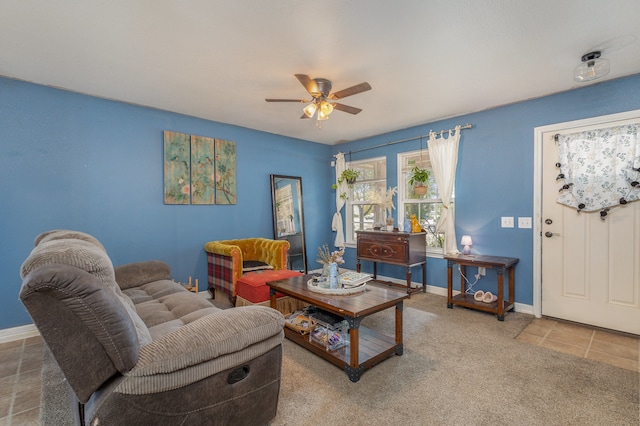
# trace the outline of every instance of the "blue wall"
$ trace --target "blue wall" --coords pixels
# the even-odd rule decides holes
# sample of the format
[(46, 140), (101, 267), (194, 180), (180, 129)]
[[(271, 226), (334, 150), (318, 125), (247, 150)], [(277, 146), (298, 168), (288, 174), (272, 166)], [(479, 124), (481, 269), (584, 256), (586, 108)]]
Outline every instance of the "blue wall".
[[(207, 275), (206, 256), (202, 245), (211, 240), (259, 236), (273, 238), (270, 174), (302, 176), (310, 264), (315, 260), (315, 247), (331, 240), (331, 214), (327, 206), (334, 198), (328, 190), (333, 173), (330, 167), (331, 154), (328, 146), (138, 106), (106, 100), (8, 79), (0, 79), (0, 173), (3, 183), (0, 187), (0, 234), (2, 241), (0, 247), (0, 329), (32, 323), (18, 298), (20, 284), (19, 267), (33, 247), (34, 237), (43, 231), (60, 228), (81, 230), (96, 236), (105, 245), (115, 265), (147, 259), (160, 259), (169, 262), (175, 280), (184, 281), (190, 276), (197, 278), (201, 289), (206, 289)], [(163, 204), (163, 130), (169, 130), (236, 141), (237, 155), (237, 204), (230, 206), (180, 206)]]
[[(201, 246), (210, 240), (256, 236), (272, 237), (272, 222), (269, 174), (302, 176), (309, 268), (316, 268), (316, 247), (333, 241), (334, 234), (329, 231), (334, 208), (334, 193), (329, 190), (334, 170), (328, 166), (333, 154), (426, 134), (430, 130), (446, 129), (469, 122), (475, 127), (462, 132), (456, 188), (456, 223), (458, 236), (472, 234), (475, 253), (520, 257), (516, 272), (516, 302), (532, 304), (533, 230), (500, 228), (500, 216), (533, 216), (533, 132), (535, 127), (640, 108), (640, 75), (592, 85), (568, 92), (428, 124), (333, 147), (317, 144), (158, 110), (110, 101), (17, 81), (0, 78), (0, 198), (2, 205), (0, 212), (0, 304), (0, 329), (32, 323), (18, 298), (20, 284), (19, 267), (32, 248), (36, 234), (54, 228), (80, 229), (98, 237), (105, 245), (115, 265), (145, 259), (161, 259), (170, 263), (175, 279), (199, 278), (201, 290), (206, 287), (206, 258)], [(162, 130), (170, 130), (231, 140), (237, 142), (238, 204), (233, 206), (167, 206), (162, 203)], [(388, 185), (396, 185), (396, 153), (419, 149), (419, 140), (353, 154), (353, 160), (387, 155)], [(446, 264), (442, 259), (428, 259), (428, 284), (446, 287)], [(382, 264), (378, 273), (403, 279), (404, 269)], [(495, 291), (490, 270), (477, 287)], [(354, 249), (346, 250), (346, 268), (355, 266)]]
[[(575, 90), (402, 130), (334, 147), (333, 152), (348, 152), (427, 134), (431, 130), (437, 131), (452, 128), (459, 124), (471, 123), (474, 128), (462, 131), (456, 182), (456, 231), (459, 245), (460, 235), (469, 234), (473, 239), (472, 253), (516, 257), (521, 260), (516, 268), (516, 302), (531, 305), (533, 301), (533, 229), (500, 228), (500, 216), (527, 217), (533, 217), (534, 127), (638, 109), (640, 109), (640, 74), (629, 77), (592, 85)], [(387, 157), (387, 186), (397, 186), (397, 153), (420, 149), (420, 141), (417, 140), (351, 154), (353, 160), (383, 156)], [(446, 260), (428, 258), (427, 284), (446, 288)], [(478, 283), (475, 288), (496, 292), (495, 272), (487, 270), (487, 277)], [(404, 279), (404, 268), (381, 264), (377, 273)], [(418, 268), (413, 268), (414, 281), (420, 281)], [(372, 267), (363, 262), (362, 270), (372, 272)], [(458, 289), (459, 276), (456, 272), (453, 279)], [(346, 256), (353, 261), (354, 254), (352, 249)], [(469, 275), (477, 273), (470, 269)]]

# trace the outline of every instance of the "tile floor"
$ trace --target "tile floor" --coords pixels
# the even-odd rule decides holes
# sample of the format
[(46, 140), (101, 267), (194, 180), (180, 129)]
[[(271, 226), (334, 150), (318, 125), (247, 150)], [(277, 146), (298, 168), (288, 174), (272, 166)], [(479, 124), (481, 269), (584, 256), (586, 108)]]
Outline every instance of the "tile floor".
[[(535, 319), (517, 336), (517, 340), (582, 357), (611, 364), (621, 368), (640, 372), (640, 337), (622, 334), (552, 319)], [(0, 344), (0, 426), (38, 425), (39, 420), (41, 385), (41, 371), (43, 355), (43, 344), (40, 336), (26, 339)]]
[(580, 357), (611, 364), (624, 369), (640, 372), (640, 337), (582, 325), (574, 323), (544, 317), (535, 319), (515, 338), (518, 340)]
[(34, 337), (0, 344), (0, 426), (7, 426), (38, 425), (39, 421), (41, 386), (41, 372), (43, 356), (43, 343), (41, 337)]

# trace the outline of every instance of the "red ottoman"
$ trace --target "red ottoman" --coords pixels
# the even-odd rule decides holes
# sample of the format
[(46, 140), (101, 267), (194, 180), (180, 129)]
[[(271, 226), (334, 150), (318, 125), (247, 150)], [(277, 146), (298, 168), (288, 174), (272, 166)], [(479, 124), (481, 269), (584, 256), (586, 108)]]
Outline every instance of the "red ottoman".
[[(242, 275), (236, 283), (236, 306), (259, 305), (270, 306), (270, 289), (265, 283), (269, 281), (274, 281), (304, 274), (297, 271), (289, 270), (261, 270), (263, 271), (248, 272)], [(281, 294), (277, 292), (277, 309), (282, 313), (286, 315), (291, 313), (303, 307), (305, 303)]]

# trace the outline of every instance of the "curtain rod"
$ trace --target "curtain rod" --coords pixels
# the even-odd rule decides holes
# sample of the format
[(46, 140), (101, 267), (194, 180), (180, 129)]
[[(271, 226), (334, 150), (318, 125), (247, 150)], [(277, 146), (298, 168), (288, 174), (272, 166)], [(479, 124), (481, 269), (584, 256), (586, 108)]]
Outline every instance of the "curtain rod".
[[(382, 144), (353, 151), (349, 151), (348, 154), (356, 153), (369, 150), (378, 148), (397, 144), (410, 141), (424, 138), (428, 138), (429, 134), (405, 139), (402, 140), (392, 141)], [(472, 124), (468, 123), (460, 126), (460, 130), (472, 128)], [(454, 129), (443, 130), (435, 132), (430, 131), (429, 133), (441, 133), (455, 131), (455, 127)]]

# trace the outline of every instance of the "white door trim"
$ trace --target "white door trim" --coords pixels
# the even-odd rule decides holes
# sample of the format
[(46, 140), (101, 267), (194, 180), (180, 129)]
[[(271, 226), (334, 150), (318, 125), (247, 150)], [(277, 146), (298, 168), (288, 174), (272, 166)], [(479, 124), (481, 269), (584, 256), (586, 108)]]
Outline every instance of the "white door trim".
[(580, 127), (603, 124), (611, 122), (636, 118), (640, 117), (640, 110), (634, 110), (625, 112), (566, 122), (552, 124), (534, 128), (534, 183), (533, 206), (534, 210), (533, 237), (533, 312), (534, 316), (540, 318), (542, 314), (542, 286), (541, 279), (542, 265), (541, 258), (542, 236), (541, 232), (542, 212), (542, 159), (543, 137), (543, 133), (565, 130), (575, 127)]

